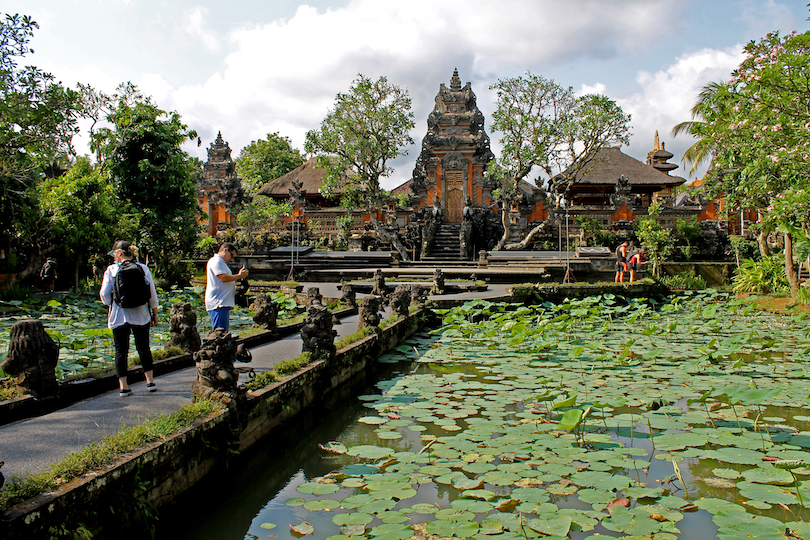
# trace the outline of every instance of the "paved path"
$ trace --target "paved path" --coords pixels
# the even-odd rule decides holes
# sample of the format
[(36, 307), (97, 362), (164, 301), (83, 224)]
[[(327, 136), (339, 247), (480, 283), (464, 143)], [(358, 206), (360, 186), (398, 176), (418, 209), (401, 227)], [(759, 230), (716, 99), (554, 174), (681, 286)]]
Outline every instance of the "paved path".
[[(123, 425), (136, 425), (151, 415), (169, 413), (191, 402), (191, 387), (196, 375), (196, 368), (188, 368), (155, 378), (159, 391), (149, 393), (144, 382), (132, 383), (133, 395), (122, 399), (116, 391), (105, 393), (43, 416), (23, 420), (0, 427), (0, 460), (6, 461), (1, 472), (8, 478), (46, 470), (49, 464), (61, 460), (65, 455), (116, 431)], [(253, 357), (252, 365), (257, 371), (268, 370), (277, 362), (297, 356), (302, 348), (300, 333), (251, 349)], [(493, 298), (505, 296), (505, 286), (494, 285), (487, 291), (438, 297), (444, 299), (452, 297), (460, 299)], [(342, 318), (342, 324), (334, 326), (339, 339), (356, 332), (358, 315)], [(330, 298), (341, 297), (336, 284), (324, 283), (304, 284), (317, 286), (323, 296)]]

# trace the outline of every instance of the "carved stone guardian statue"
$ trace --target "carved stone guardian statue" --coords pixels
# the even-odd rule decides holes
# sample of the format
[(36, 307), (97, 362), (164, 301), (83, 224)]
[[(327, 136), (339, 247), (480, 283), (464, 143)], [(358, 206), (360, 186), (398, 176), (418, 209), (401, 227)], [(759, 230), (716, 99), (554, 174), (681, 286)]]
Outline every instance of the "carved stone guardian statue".
[(58, 362), (59, 348), (53, 339), (47, 334), (41, 320), (20, 320), (13, 324), (10, 330), (10, 336), (7, 356), (0, 364), (0, 369), (14, 377), (17, 385), (23, 388), (25, 392), (39, 399), (59, 395), (59, 386), (56, 378), (55, 369)]
[(433, 284), (430, 293), (432, 295), (441, 295), (445, 294), (445, 277), (443, 272), (440, 268), (436, 268), (434, 272), (433, 280)]
[(201, 346), (201, 339), (196, 326), (197, 322), (197, 316), (190, 303), (186, 302), (172, 304), (170, 315), (170, 344), (179, 347), (185, 351), (191, 353), (198, 351)]
[(277, 326), (278, 308), (271, 298), (264, 293), (258, 293), (254, 298), (253, 302), (248, 309), (254, 312), (253, 319), (256, 324), (270, 330), (275, 330)]
[(398, 285), (389, 298), (389, 305), (392, 311), (398, 315), (407, 318), (409, 314), (409, 309), (411, 301), (411, 293), (410, 286), (406, 285)]
[(379, 314), (382, 298), (378, 296), (370, 295), (362, 299), (359, 306), (359, 310), (358, 331), (364, 327), (371, 327), (373, 330), (378, 331), (381, 318)]
[(374, 284), (372, 288), (372, 295), (383, 296), (383, 297), (387, 295), (387, 286), (385, 282), (385, 278), (380, 268), (375, 271), (373, 278), (374, 280)]
[(354, 289), (353, 285), (349, 284), (342, 280), (341, 285), (341, 289), (342, 295), (339, 303), (357, 308), (356, 292)]
[(337, 333), (333, 328), (332, 314), (324, 306), (312, 304), (307, 308), (307, 319), (301, 330), (302, 342), (303, 340), (302, 352), (312, 352), (312, 359), (325, 359), (329, 360), (334, 359), (336, 350), (334, 343), (334, 339)]
[(323, 307), (323, 296), (321, 295), (318, 287), (309, 287), (307, 290), (306, 306), (310, 306), (315, 305)]
[(197, 367), (197, 377), (192, 386), (193, 401), (208, 399), (221, 402), (230, 407), (235, 405), (244, 395), (244, 391), (237, 387), (239, 376), (237, 369), (233, 365), (237, 355), (237, 346), (236, 339), (226, 330), (219, 328), (207, 334), (202, 343), (202, 348), (193, 354)]

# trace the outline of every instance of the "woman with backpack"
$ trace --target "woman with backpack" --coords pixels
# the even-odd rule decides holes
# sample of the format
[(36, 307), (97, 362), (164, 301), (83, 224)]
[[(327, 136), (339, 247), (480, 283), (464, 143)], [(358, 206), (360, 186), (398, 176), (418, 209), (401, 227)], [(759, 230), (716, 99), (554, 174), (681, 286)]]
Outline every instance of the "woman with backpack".
[(151, 350), (149, 344), (149, 329), (157, 324), (157, 311), (158, 305), (157, 294), (151, 273), (147, 266), (137, 262), (138, 249), (127, 241), (119, 239), (108, 254), (114, 259), (114, 263), (105, 270), (100, 291), (100, 297), (103, 303), (108, 306), (108, 327), (112, 330), (115, 353), (115, 365), (119, 383), (119, 395), (124, 398), (132, 393), (127, 381), (129, 342), (130, 333), (134, 336), (135, 344), (143, 368), (148, 390), (153, 393), (157, 388), (153, 378), (153, 364)]

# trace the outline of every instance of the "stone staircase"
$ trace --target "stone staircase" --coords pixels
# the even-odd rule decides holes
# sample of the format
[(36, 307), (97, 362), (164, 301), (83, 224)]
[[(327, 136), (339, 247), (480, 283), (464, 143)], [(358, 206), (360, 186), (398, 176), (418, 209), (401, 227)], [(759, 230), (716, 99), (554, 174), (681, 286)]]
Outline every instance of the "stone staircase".
[(433, 246), (429, 255), (422, 257), (422, 261), (459, 261), (460, 243), (459, 235), (461, 225), (458, 223), (443, 223), (437, 232), (435, 237)]

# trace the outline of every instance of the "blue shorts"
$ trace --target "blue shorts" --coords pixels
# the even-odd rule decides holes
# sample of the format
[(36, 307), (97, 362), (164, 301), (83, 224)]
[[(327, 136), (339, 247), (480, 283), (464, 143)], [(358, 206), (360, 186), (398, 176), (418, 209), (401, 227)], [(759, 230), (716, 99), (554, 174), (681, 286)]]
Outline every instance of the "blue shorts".
[(227, 331), (229, 331), (229, 313), (232, 308), (228, 307), (223, 307), (208, 311), (212, 324), (212, 329), (222, 328)]

